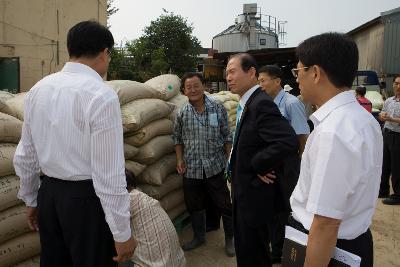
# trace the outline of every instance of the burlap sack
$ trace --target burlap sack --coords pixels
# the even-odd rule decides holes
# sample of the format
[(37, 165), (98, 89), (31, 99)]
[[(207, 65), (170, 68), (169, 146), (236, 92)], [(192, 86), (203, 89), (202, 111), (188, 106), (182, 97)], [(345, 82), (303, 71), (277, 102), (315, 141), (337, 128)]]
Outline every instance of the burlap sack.
[(0, 143), (18, 143), (21, 137), (22, 125), (22, 121), (21, 121), (14, 117), (10, 115), (3, 113), (0, 112)]
[(22, 202), (21, 200), (17, 198), (17, 194), (19, 189), (20, 181), (19, 182), (19, 177), (12, 175), (10, 176), (0, 177), (0, 211), (2, 211), (8, 208), (16, 205)]
[(40, 253), (40, 245), (39, 234), (36, 232), (32, 232), (30, 233), (24, 234), (13, 239), (9, 240), (4, 243), (0, 245), (0, 266), (5, 267), (13, 266), (18, 263), (25, 260), (37, 255)]
[(142, 164), (129, 160), (126, 160), (125, 163), (125, 168), (132, 172), (136, 177), (146, 168), (146, 166)]
[(114, 80), (105, 82), (117, 93), (119, 100), (120, 104), (123, 105), (134, 100), (140, 99), (155, 98), (160, 98), (160, 92), (150, 86), (139, 82), (127, 80)]
[(141, 146), (146, 143), (151, 139), (155, 137), (155, 136), (172, 134), (173, 128), (173, 123), (171, 120), (167, 119), (160, 119), (150, 123), (137, 131), (132, 133), (132, 134), (124, 139), (124, 142), (130, 145), (135, 146)]
[(160, 200), (160, 204), (163, 208), (167, 212), (172, 209), (183, 203), (184, 203), (184, 196), (183, 189), (178, 189), (172, 192), (171, 192), (162, 198)]
[(175, 153), (171, 153), (171, 154), (166, 155), (161, 158), (154, 163), (155, 164), (148, 165), (138, 178), (138, 182), (143, 184), (160, 185), (161, 185), (167, 176), (172, 173), (175, 172), (177, 162)]
[(139, 151), (139, 149), (131, 145), (124, 143), (124, 155), (125, 159), (130, 159), (134, 157)]
[(11, 112), (11, 111), (6, 103), (8, 99), (13, 98), (14, 96), (13, 94), (0, 90), (0, 112), (8, 114), (12, 113)]
[(125, 133), (135, 131), (139, 129), (153, 121), (163, 118), (169, 115), (174, 109), (174, 105), (170, 103), (163, 101), (159, 99), (140, 99), (128, 103), (122, 106), (121, 105), (122, 119)]
[(184, 105), (188, 103), (188, 98), (185, 96), (181, 94), (179, 94), (168, 100), (168, 102), (175, 104), (176, 107), (175, 108), (167, 118), (174, 122), (177, 114), (179, 112), (180, 108), (184, 106)]
[(150, 86), (154, 88), (159, 91), (161, 95), (161, 99), (166, 100), (170, 99), (176, 95), (180, 92), (180, 80), (178, 76), (171, 74), (165, 74), (153, 78), (145, 82), (145, 84)]
[(17, 145), (16, 144), (6, 143), (0, 143), (0, 177), (1, 177), (9, 175), (16, 173), (15, 172), (13, 164), (13, 159)]
[(139, 152), (134, 158), (134, 160), (140, 163), (148, 165), (154, 163), (163, 156), (174, 151), (174, 144), (171, 135), (161, 135), (163, 136), (158, 136), (152, 139), (148, 142), (139, 148)]
[(167, 176), (162, 184), (163, 185), (155, 185), (143, 184), (138, 186), (144, 192), (148, 195), (158, 200), (159, 200), (167, 194), (177, 189), (182, 187), (183, 180), (182, 176), (176, 173), (174, 173)]
[(16, 94), (13, 98), (9, 98), (6, 102), (7, 106), (8, 106), (9, 110), (8, 112), (4, 111), (1, 111), (8, 114), (12, 116), (17, 118), (22, 121), (24, 120), (24, 101), (26, 93), (18, 93), (20, 94)]
[(167, 211), (167, 213), (170, 219), (173, 220), (177, 218), (177, 217), (181, 215), (186, 211), (186, 207), (185, 203), (181, 203), (176, 207), (172, 208), (171, 210)]
[(18, 205), (5, 210), (0, 213), (0, 244), (6, 241), (21, 235), (29, 231), (30, 231), (27, 219), (26, 206), (24, 205)]
[(40, 267), (40, 255), (34, 257), (23, 261), (15, 265), (14, 267)]

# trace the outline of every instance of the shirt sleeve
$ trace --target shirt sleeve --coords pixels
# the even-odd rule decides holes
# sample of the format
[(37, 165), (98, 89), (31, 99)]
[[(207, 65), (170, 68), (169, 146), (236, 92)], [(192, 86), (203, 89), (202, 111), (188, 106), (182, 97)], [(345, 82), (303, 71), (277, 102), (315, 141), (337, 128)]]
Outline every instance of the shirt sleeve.
[(308, 125), (306, 116), (305, 112), (305, 108), (303, 104), (297, 99), (296, 100), (298, 101), (294, 101), (288, 104), (287, 109), (288, 107), (288, 112), (290, 116), (291, 125), (295, 131), (297, 135), (307, 134), (311, 133)]
[[(328, 132), (320, 134), (314, 138), (312, 145), (310, 148), (310, 152), (314, 160), (310, 164), (311, 183), (308, 201), (306, 207), (307, 211), (316, 214), (336, 219), (343, 219), (347, 208), (348, 200), (357, 188), (357, 182), (361, 174), (356, 172), (362, 170), (362, 156), (359, 151), (348, 142), (345, 142), (334, 133)], [(361, 141), (354, 140), (355, 144)]]
[(172, 138), (175, 145), (183, 144), (182, 135), (182, 109), (180, 109), (175, 119), (173, 130)]
[(130, 199), (126, 188), (125, 165), (123, 146), (123, 138), (122, 121), (120, 107), (117, 96), (106, 100), (98, 98), (93, 105), (90, 122), (91, 136), (91, 159), (92, 177), (95, 191), (101, 202), (107, 222), (113, 235), (115, 241), (120, 242), (124, 242), (131, 237), (130, 220)]
[(232, 143), (232, 135), (231, 135), (228, 121), (228, 117), (227, 112), (223, 105), (222, 104), (218, 104), (218, 110), (220, 122), (220, 126), (221, 134), (224, 140), (224, 143)]
[(16, 174), (20, 179), (20, 188), (18, 194), (18, 198), (25, 202), (26, 206), (33, 207), (37, 207), (37, 197), (39, 186), (39, 181), (40, 169), (36, 150), (33, 143), (32, 138), (30, 124), (30, 110), (29, 112), (30, 104), (30, 98), (28, 93), (25, 98), (24, 105), (24, 120), (22, 128), (21, 140), (20, 141), (15, 152), (13, 162)]

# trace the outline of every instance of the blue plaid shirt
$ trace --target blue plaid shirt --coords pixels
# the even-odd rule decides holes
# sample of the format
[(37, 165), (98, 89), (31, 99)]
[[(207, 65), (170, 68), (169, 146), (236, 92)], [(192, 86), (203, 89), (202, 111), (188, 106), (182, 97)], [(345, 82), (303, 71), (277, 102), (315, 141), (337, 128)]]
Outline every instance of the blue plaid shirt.
[(229, 130), (227, 113), (223, 105), (215, 100), (205, 96), (205, 109), (202, 113), (198, 113), (192, 105), (188, 103), (179, 110), (174, 125), (173, 138), (175, 145), (179, 144), (183, 145), (184, 159), (186, 166), (186, 173), (183, 175), (187, 178), (202, 179), (204, 170), (206, 177), (210, 177), (219, 173), (224, 169), (227, 161), (227, 156), (225, 152), (224, 145), (232, 142), (232, 137)]

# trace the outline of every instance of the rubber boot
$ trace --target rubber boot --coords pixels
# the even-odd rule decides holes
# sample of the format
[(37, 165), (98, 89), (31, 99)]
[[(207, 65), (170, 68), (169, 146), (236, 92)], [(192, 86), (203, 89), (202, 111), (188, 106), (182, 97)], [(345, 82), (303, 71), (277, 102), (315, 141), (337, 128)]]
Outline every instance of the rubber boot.
[(183, 245), (182, 248), (185, 251), (189, 251), (194, 249), (200, 246), (205, 243), (206, 218), (205, 214), (205, 210), (201, 211), (198, 211), (191, 214), (193, 233), (194, 233), (194, 237), (192, 241), (188, 243)]
[(225, 252), (228, 257), (233, 257), (235, 256), (235, 252), (233, 234), (233, 223), (232, 216), (222, 215), (223, 222), (225, 234)]

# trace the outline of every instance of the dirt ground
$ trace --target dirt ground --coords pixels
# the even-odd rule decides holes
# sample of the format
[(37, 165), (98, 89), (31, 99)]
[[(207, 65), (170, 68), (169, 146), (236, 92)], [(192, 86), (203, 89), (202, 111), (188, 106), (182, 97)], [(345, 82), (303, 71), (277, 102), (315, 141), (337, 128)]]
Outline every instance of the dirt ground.
[[(379, 199), (376, 211), (373, 219), (373, 223), (371, 228), (374, 240), (374, 266), (379, 267), (400, 267), (400, 206), (393, 206), (383, 205)], [(235, 258), (229, 258), (225, 255), (224, 248), (224, 236), (223, 231), (221, 228), (220, 230), (211, 232), (206, 235), (207, 244), (193, 251), (185, 253), (187, 261), (187, 267), (232, 267), (236, 266)], [(191, 227), (187, 227), (180, 235), (180, 241), (183, 243), (191, 240), (192, 236), (192, 232)], [(277, 264), (273, 267), (278, 267), (282, 265)]]

